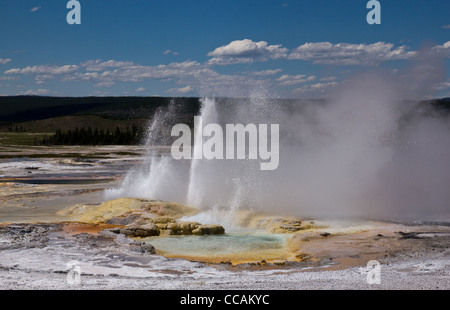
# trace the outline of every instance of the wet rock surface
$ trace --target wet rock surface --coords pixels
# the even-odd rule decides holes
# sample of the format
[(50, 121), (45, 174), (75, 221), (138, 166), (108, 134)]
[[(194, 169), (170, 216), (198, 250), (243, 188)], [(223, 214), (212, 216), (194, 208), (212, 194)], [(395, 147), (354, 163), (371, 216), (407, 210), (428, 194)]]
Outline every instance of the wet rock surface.
[(41, 248), (46, 247), (49, 240), (48, 235), (52, 232), (56, 231), (61, 230), (62, 224), (38, 224), (18, 223), (16, 224), (4, 225), (0, 225), (0, 251), (9, 249), (32, 248)]
[[(0, 251), (5, 251), (15, 249), (23, 249), (44, 248), (64, 244), (64, 247), (69, 247), (75, 244), (89, 248), (94, 248), (98, 250), (106, 249), (110, 250), (125, 251), (144, 253), (155, 254), (155, 250), (152, 245), (127, 238), (125, 234), (117, 233), (108, 233), (108, 230), (101, 230), (98, 234), (94, 233), (83, 232), (72, 234), (67, 233), (64, 229), (65, 223), (16, 223), (18, 224), (0, 225)], [(81, 228), (84, 224), (79, 224)]]

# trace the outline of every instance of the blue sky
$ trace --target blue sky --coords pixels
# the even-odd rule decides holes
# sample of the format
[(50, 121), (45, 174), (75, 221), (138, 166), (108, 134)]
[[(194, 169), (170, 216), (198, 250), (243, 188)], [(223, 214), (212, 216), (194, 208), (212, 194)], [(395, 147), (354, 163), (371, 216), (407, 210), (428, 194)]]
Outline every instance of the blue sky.
[(0, 5), (0, 95), (28, 94), (58, 96), (224, 96), (243, 96), (260, 92), (276, 97), (320, 97), (342, 84), (355, 73), (382, 68), (394, 72), (401, 72), (413, 62), (419, 50), (428, 47), (433, 58), (438, 58), (445, 73), (436, 81), (424, 96), (439, 97), (450, 96), (450, 0), (381, 0), (381, 25), (369, 25), (366, 21), (367, 10), (365, 0), (149, 0), (81, 0), (81, 25), (70, 25), (66, 22), (67, 0), (1, 0)]

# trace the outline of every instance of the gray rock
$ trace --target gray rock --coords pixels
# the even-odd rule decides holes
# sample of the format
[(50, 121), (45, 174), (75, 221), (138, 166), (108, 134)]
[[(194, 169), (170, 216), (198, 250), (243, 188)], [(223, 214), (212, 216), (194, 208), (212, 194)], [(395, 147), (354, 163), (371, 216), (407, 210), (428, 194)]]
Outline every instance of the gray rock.
[(124, 244), (138, 244), (138, 242), (132, 239), (127, 238), (124, 234), (118, 234), (115, 239), (116, 243), (123, 245)]
[(105, 223), (115, 225), (120, 225), (125, 226), (133, 223), (139, 219), (141, 217), (137, 214), (130, 214), (132, 215), (124, 216), (114, 217), (106, 221)]
[(127, 227), (123, 228), (120, 229), (120, 233), (126, 235), (126, 236), (139, 237), (159, 236), (160, 235), (160, 231), (156, 225), (152, 223), (147, 223), (147, 224), (139, 226), (132, 225)]
[(141, 253), (156, 254), (156, 250), (151, 244), (145, 243), (141, 243), (140, 250), (141, 248)]
[(195, 229), (192, 232), (193, 235), (218, 235), (223, 234), (225, 233), (225, 229), (222, 226), (218, 225), (210, 224), (212, 225), (200, 225)]

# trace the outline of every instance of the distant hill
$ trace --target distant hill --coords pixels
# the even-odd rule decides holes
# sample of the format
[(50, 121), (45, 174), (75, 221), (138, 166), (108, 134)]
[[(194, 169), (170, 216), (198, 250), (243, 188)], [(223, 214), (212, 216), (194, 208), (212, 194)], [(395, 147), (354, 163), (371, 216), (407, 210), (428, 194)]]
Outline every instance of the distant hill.
[(436, 107), (436, 108), (445, 110), (450, 111), (450, 97), (447, 98), (439, 99), (432, 100), (428, 102), (430, 102), (432, 106)]
[[(55, 97), (33, 96), (0, 96), (0, 131), (7, 132), (18, 132), (53, 133), (59, 129), (64, 131), (91, 127), (93, 129), (115, 130), (117, 128), (124, 130), (133, 126), (145, 127), (157, 109), (167, 107), (171, 102), (175, 102), (178, 108), (177, 122), (192, 124), (193, 116), (199, 113), (200, 105), (200, 98), (140, 97)], [(412, 102), (417, 109), (413, 110), (420, 113), (427, 113), (432, 112), (450, 114), (450, 98)], [(305, 100), (286, 100), (286, 104), (299, 107)], [(311, 104), (327, 104), (322, 100), (316, 101), (307, 101)], [(224, 103), (230, 102), (225, 97), (217, 102)], [(233, 99), (240, 105), (245, 102)]]
[(40, 120), (64, 116), (83, 115), (94, 115), (112, 119), (149, 119), (159, 107), (167, 106), (170, 102), (174, 100), (184, 104), (186, 113), (196, 113), (200, 106), (198, 98), (179, 98), (157, 97), (54, 97), (32, 96), (0, 96), (0, 124), (13, 123)]
[(18, 96), (0, 97), (0, 132), (52, 133), (58, 130), (65, 132), (80, 129), (95, 129), (113, 132), (118, 129), (125, 131), (134, 127), (147, 128), (149, 120), (153, 117), (157, 109), (167, 107), (172, 101), (179, 107), (180, 115), (177, 115), (179, 122), (191, 123), (194, 115), (198, 113), (200, 105), (199, 98), (140, 97), (54, 97), (32, 96)]

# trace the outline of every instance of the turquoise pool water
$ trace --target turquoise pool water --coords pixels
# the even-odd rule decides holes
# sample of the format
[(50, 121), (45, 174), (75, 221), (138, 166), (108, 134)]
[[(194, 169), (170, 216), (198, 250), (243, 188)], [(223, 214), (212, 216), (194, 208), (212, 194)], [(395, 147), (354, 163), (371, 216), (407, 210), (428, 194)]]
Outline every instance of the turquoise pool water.
[(271, 260), (286, 260), (290, 256), (287, 250), (287, 241), (290, 235), (286, 234), (270, 234), (266, 232), (253, 231), (252, 232), (218, 235), (196, 236), (162, 236), (145, 238), (145, 242), (152, 244), (157, 250), (161, 254), (167, 257), (178, 257), (201, 261), (218, 262), (229, 261), (231, 262)]

